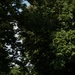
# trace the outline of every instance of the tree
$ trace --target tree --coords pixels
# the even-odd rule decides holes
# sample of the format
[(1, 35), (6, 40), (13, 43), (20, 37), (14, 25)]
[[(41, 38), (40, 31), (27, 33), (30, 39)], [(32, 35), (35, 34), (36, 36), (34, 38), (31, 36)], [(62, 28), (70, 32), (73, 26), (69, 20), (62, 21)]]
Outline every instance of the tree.
[(19, 56), (17, 52), (21, 50), (22, 44), (20, 42), (16, 42), (18, 41), (18, 38), (15, 37), (15, 33), (16, 35), (18, 31), (19, 32), (18, 30), (14, 30), (14, 27), (16, 23), (17, 25), (17, 20), (15, 19), (19, 16), (20, 12), (19, 9), (22, 8), (23, 4), (22, 6), (22, 0), (0, 0), (0, 71), (1, 73), (0, 74), (4, 73), (2, 74), (6, 75), (4, 74), (7, 73), (10, 71), (11, 67), (15, 66), (11, 64), (13, 63), (18, 64), (19, 62), (19, 60), (17, 60), (18, 56)]
[[(18, 19), (17, 19), (19, 23), (18, 22), (18, 26), (22, 29), (23, 34), (22, 32), (21, 34), (24, 39), (24, 43), (25, 51), (23, 52), (27, 52), (32, 64), (34, 65), (34, 69), (37, 73), (37, 75), (48, 75), (46, 74), (53, 75), (65, 75), (69, 74), (74, 73), (74, 56), (75, 56), (74, 53), (74, 33), (75, 33), (74, 29), (75, 25), (74, 18), (74, 5), (75, 1), (73, 0), (72, 1), (68, 0), (63, 1), (63, 0), (60, 1), (60, 0), (49, 1), (48, 4), (43, 4), (42, 2), (40, 6), (39, 1), (36, 1), (35, 5), (34, 3), (33, 5), (33, 1), (31, 2), (28, 0), (33, 6), (33, 7), (29, 9), (23, 10)], [(45, 0), (41, 0), (43, 1)], [(21, 17), (21, 21), (20, 19)], [(73, 66), (71, 65), (73, 64)]]
[[(73, 0), (52, 0), (40, 0), (42, 1), (36, 0), (27, 0), (31, 3), (32, 7), (26, 7), (25, 3), (24, 5), (20, 0), (3, 0), (5, 1), (0, 1), (0, 11), (1, 9), (0, 16), (1, 14), (0, 19), (0, 70), (1, 74), (6, 74), (3, 72), (7, 72), (6, 73), (11, 70), (8, 70), (15, 65), (12, 65), (12, 63), (18, 64), (19, 68), (13, 68), (12, 71), (15, 71), (15, 74), (18, 74), (18, 72), (23, 75), (27, 74), (32, 75), (64, 75), (64, 74), (66, 75), (74, 73), (75, 65), (74, 66), (75, 60), (75, 42), (74, 44), (75, 36), (75, 16), (75, 1)], [(13, 27), (16, 23), (18, 25), (18, 29), (16, 30), (13, 29)], [(16, 33), (19, 33), (19, 37), (17, 39), (15, 36)], [(16, 41), (20, 39), (21, 37), (22, 43)], [(18, 51), (20, 52), (19, 59), (18, 61)], [(23, 11), (19, 11), (20, 8)], [(10, 46), (10, 48), (7, 47)], [(12, 57), (10, 56), (11, 54), (12, 56)], [(26, 66), (27, 65), (29, 66)]]
[[(13, 32), (13, 26), (9, 23), (9, 19), (10, 20), (12, 19), (10, 18), (11, 19), (8, 18), (12, 16), (8, 15), (8, 12), (10, 11), (7, 11), (8, 9), (7, 5), (8, 7), (8, 3), (7, 1), (5, 5), (4, 3), (6, 2), (4, 1), (5, 2), (1, 1), (0, 4), (0, 12), (1, 10), (0, 15), (1, 15), (0, 18), (0, 45), (1, 43), (0, 48), (0, 70), (1, 72), (5, 72), (9, 70), (10, 69), (6, 69), (9, 68), (8, 65), (10, 60), (8, 58), (8, 52), (5, 50), (7, 50), (5, 44), (9, 44), (11, 40), (12, 41), (14, 42), (15, 40)], [(12, 39), (13, 37), (13, 41)], [(6, 12), (5, 13), (5, 11), (6, 11)], [(11, 34), (13, 35), (10, 35)], [(9, 37), (10, 37), (10, 38), (9, 39)], [(5, 63), (6, 63), (6, 64), (5, 65)]]

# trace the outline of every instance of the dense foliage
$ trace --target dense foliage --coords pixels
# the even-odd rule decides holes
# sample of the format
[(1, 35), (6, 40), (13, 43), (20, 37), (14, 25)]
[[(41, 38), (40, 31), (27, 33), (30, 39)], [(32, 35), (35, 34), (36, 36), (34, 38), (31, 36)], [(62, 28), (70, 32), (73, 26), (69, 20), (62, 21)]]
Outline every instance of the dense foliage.
[[(18, 51), (22, 50), (22, 45), (20, 42), (16, 42), (19, 41), (19, 38), (16, 38), (15, 35), (16, 34), (20, 31), (19, 30), (15, 30), (14, 27), (15, 27), (17, 23), (16, 18), (20, 13), (19, 9), (23, 6), (21, 1), (19, 0), (0, 0), (0, 71), (1, 75), (10, 72), (11, 68), (14, 66), (13, 63), (20, 65), (26, 64), (28, 63), (23, 63), (18, 60), (18, 57), (21, 57), (21, 55), (18, 55)], [(20, 60), (24, 61), (22, 59), (22, 58)], [(25, 62), (27, 62), (26, 60)]]
[[(2, 72), (6, 72), (6, 70), (10, 71), (7, 67), (11, 68), (10, 67), (12, 64), (9, 67), (9, 63), (14, 62), (14, 63), (19, 65), (17, 69), (17, 67), (13, 67), (10, 74), (17, 75), (21, 74), (24, 75), (66, 75), (75, 73), (74, 71), (75, 67), (75, 1), (73, 0), (35, 0), (29, 0), (27, 1), (31, 4), (28, 8), (22, 1), (18, 0), (6, 0), (0, 2), (0, 11), (1, 9), (0, 16), (0, 54), (0, 71)], [(17, 24), (19, 28), (18, 28), (16, 32), (13, 28), (13, 27), (15, 24), (15, 23)], [(19, 62), (17, 59), (18, 51), (20, 51), (20, 56), (21, 58)], [(12, 58), (8, 55), (10, 55), (10, 50), (12, 49), (13, 51), (11, 54), (13, 55)], [(19, 37), (17, 39), (14, 35), (17, 33), (19, 33)], [(22, 39), (22, 43), (16, 41), (20, 38)], [(9, 51), (6, 45), (11, 45), (11, 48), (10, 47)], [(19, 11), (20, 8), (23, 11)], [(14, 51), (16, 53), (14, 54), (13, 53)], [(15, 59), (14, 55), (16, 56), (16, 58)], [(6, 64), (3, 63), (7, 62), (6, 63)]]

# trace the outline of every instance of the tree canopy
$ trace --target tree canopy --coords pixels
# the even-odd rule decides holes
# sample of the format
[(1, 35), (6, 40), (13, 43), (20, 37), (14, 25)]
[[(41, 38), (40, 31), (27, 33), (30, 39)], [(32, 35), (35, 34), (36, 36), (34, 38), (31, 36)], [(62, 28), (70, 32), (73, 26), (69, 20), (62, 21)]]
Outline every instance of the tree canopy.
[[(74, 70), (75, 68), (75, 1), (73, 0), (34, 0), (28, 0), (28, 1), (30, 4), (29, 8), (28, 6), (27, 8), (25, 4), (23, 4), (22, 0), (1, 0), (0, 3), (0, 42), (0, 71), (2, 72), (6, 72), (10, 71), (15, 73), (10, 73), (10, 74), (15, 75), (37, 75), (66, 75), (70, 74), (70, 75), (74, 73), (75, 74)], [(12, 71), (11, 69), (12, 63), (14, 63), (18, 65), (18, 69), (17, 67), (12, 67)], [(16, 31), (13, 27), (17, 24), (18, 28)], [(15, 35), (15, 34), (17, 34), (20, 36), (16, 38)], [(21, 38), (22, 43), (16, 41), (20, 40)], [(9, 44), (12, 47), (8, 48)], [(20, 57), (19, 61), (18, 59), (17, 61), (18, 57)], [(20, 54), (20, 56), (18, 53), (19, 50)], [(12, 57), (10, 55), (11, 53)], [(20, 10), (22, 11), (19, 11)], [(8, 68), (10, 69), (7, 69)]]

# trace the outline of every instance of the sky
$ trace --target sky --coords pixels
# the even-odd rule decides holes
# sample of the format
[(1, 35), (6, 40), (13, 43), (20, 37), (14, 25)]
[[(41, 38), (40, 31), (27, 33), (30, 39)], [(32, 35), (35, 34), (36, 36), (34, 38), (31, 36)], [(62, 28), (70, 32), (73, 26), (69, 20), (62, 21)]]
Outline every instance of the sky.
[(30, 4), (28, 1), (22, 1), (24, 2), (22, 3), (27, 5), (27, 7), (31, 5)]
[[(26, 4), (27, 8), (28, 6), (29, 8), (30, 4), (27, 0), (23, 0), (22, 4)], [(18, 9), (20, 13), (21, 11), (22, 13), (22, 9)]]

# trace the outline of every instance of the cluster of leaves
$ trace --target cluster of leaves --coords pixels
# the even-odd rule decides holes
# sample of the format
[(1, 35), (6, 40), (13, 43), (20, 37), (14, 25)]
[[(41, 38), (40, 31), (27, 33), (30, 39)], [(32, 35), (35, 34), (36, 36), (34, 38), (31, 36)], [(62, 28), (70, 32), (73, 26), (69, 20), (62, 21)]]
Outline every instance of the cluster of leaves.
[[(26, 6), (22, 4), (20, 0), (3, 0), (5, 1), (0, 1), (0, 22), (0, 71), (2, 72), (6, 72), (7, 69), (9, 71), (10, 65), (9, 65), (12, 61), (20, 66), (18, 68), (14, 67), (9, 75), (29, 75), (66, 75), (74, 73), (75, 65), (75, 28), (74, 29), (75, 25), (75, 1), (73, 0), (35, 0), (28, 0), (31, 4), (31, 6), (30, 7), (26, 7)], [(18, 42), (17, 43), (17, 39), (14, 35), (18, 32), (20, 36), (21, 34), (22, 44)], [(20, 30), (19, 31), (15, 31), (13, 28), (16, 22)], [(21, 58), (19, 62), (17, 59), (17, 52), (20, 51), (20, 56)], [(26, 67), (27, 62), (28, 63), (32, 63), (31, 66)], [(6, 45), (11, 45), (11, 49), (8, 49)], [(12, 54), (13, 56), (11, 57), (8, 55)], [(19, 11), (20, 8), (23, 11)], [(11, 50), (12, 48), (12, 52), (10, 52)], [(6, 63), (6, 64), (3, 63), (7, 62)], [(29, 72), (28, 70), (29, 68)]]
[[(36, 71), (38, 75), (48, 75), (46, 74), (53, 75), (65, 75), (69, 74), (74, 73), (74, 66), (75, 58), (74, 60), (75, 54), (75, 42), (74, 44), (75, 36), (75, 32), (74, 28), (75, 26), (74, 13), (75, 7), (74, 9), (75, 3), (75, 1), (73, 0), (72, 1), (68, 0), (54, 0), (52, 1), (42, 0), (41, 5), (39, 2), (41, 1), (33, 0), (31, 1), (27, 0), (34, 6), (30, 8), (29, 8), (26, 13), (26, 10), (22, 12), (19, 19), (19, 23), (18, 25), (23, 31), (22, 35), (24, 39), (25, 52), (28, 52), (29, 57), (31, 61), (35, 66), (34, 65), (34, 70)], [(48, 3), (43, 3), (45, 1)], [(20, 19), (21, 17), (21, 21)]]
[[(26, 63), (23, 63), (22, 58), (21, 55), (18, 55), (18, 51), (22, 50), (22, 44), (20, 42), (16, 42), (18, 41), (18, 38), (15, 37), (15, 34), (18, 34), (16, 33), (20, 31), (18, 30), (19, 31), (15, 30), (14, 27), (17, 23), (16, 19), (19, 15), (20, 13), (19, 9), (21, 9), (23, 7), (22, 2), (22, 0), (0, 0), (0, 74), (3, 75), (7, 74), (9, 71), (10, 73), (10, 71), (14, 65), (12, 64), (14, 63), (20, 65), (24, 67), (25, 65), (26, 64), (27, 64), (27, 60)], [(18, 57), (20, 57), (21, 59), (18, 60)]]

